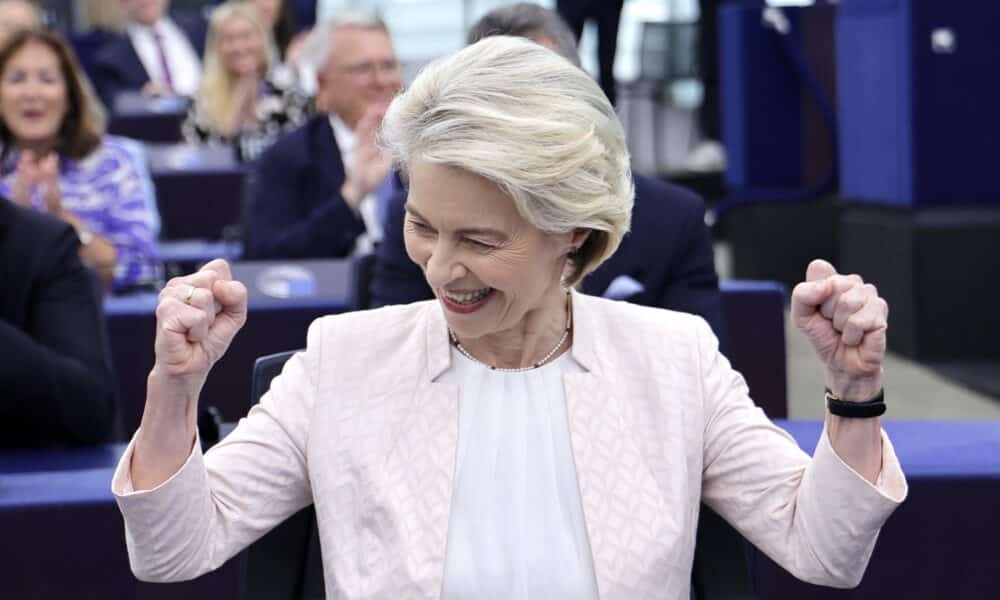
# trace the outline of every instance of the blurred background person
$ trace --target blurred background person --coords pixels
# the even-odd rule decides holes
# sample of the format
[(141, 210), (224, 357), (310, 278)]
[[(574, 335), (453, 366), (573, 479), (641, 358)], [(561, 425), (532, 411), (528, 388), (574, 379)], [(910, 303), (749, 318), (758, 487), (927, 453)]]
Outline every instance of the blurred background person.
[(233, 1), (221, 5), (214, 9), (211, 16), (205, 58), (205, 71), (200, 90), (182, 127), (184, 137), (188, 142), (201, 143), (214, 141), (234, 144), (241, 160), (252, 160), (274, 142), (281, 133), (302, 123), (309, 114), (309, 99), (292, 84), (273, 77), (274, 56), (270, 50), (270, 36), (252, 3)]
[(616, 102), (616, 89), (613, 69), (617, 49), (618, 31), (624, 0), (557, 0), (556, 4), (558, 12), (570, 27), (578, 42), (581, 36), (587, 20), (594, 20), (596, 27), (600, 86), (614, 106)]
[(41, 17), (37, 7), (34, 3), (23, 0), (0, 0), (0, 46), (7, 41), (12, 34), (25, 29), (37, 29), (41, 27)]
[(202, 67), (200, 57), (204, 51), (206, 25), (203, 18), (192, 16), (172, 18), (168, 14), (169, 0), (121, 0), (121, 5), (126, 17), (126, 32), (122, 35), (115, 35), (98, 51), (94, 61), (94, 83), (105, 106), (113, 110), (115, 96), (124, 91), (134, 91), (149, 95), (168, 95), (193, 96), (199, 88)]
[(155, 249), (159, 221), (152, 184), (147, 171), (132, 142), (105, 135), (103, 119), (70, 48), (56, 35), (39, 31), (23, 31), (15, 34), (0, 52), (0, 193), (19, 205), (39, 209), (72, 225), (79, 235), (81, 260), (96, 270), (104, 284), (119, 293), (160, 282), (161, 275)]
[(59, 444), (90, 444), (108, 441), (112, 438), (115, 412), (114, 394), (115, 384), (93, 274), (82, 265), (78, 257), (79, 239), (70, 226), (50, 216), (17, 206), (5, 198), (0, 198), (0, 344), (4, 356), (0, 363), (0, 448), (45, 446)]
[(317, 66), (316, 116), (275, 143), (257, 160), (251, 173), (250, 194), (245, 221), (247, 225), (246, 256), (253, 258), (296, 258), (343, 257), (381, 237), (374, 191), (387, 180), (391, 165), (376, 147), (375, 135), (385, 110), (400, 86), (399, 65), (387, 27), (381, 19), (365, 13), (343, 12), (315, 29), (308, 43), (308, 59)]

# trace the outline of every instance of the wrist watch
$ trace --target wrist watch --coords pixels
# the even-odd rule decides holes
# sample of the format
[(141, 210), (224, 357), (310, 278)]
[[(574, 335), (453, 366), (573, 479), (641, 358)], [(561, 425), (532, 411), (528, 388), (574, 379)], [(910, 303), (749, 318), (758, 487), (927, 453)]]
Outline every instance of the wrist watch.
[(871, 418), (880, 416), (886, 412), (886, 405), (884, 401), (884, 388), (879, 390), (878, 394), (873, 398), (867, 401), (861, 402), (844, 401), (827, 389), (825, 395), (827, 407), (830, 414), (846, 418)]

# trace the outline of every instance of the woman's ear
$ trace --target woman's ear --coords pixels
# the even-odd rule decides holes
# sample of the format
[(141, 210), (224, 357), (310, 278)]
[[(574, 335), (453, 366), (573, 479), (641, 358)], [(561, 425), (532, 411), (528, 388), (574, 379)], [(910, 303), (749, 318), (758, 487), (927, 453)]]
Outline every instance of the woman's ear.
[(575, 255), (580, 249), (590, 236), (591, 232), (590, 228), (577, 228), (572, 233), (570, 240), (572, 246), (571, 255)]

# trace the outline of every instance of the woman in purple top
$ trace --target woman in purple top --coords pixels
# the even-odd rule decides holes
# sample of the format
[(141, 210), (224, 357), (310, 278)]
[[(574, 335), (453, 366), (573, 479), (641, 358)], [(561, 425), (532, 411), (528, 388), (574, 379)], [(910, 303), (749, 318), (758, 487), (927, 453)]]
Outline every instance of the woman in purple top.
[(156, 255), (156, 239), (159, 223), (152, 184), (137, 143), (103, 134), (103, 119), (69, 47), (59, 38), (46, 32), (24, 31), (12, 36), (0, 50), (0, 193), (15, 203), (48, 212), (73, 226), (81, 241), (80, 259), (96, 270), (106, 288), (119, 292), (154, 284), (161, 280), (161, 266)]

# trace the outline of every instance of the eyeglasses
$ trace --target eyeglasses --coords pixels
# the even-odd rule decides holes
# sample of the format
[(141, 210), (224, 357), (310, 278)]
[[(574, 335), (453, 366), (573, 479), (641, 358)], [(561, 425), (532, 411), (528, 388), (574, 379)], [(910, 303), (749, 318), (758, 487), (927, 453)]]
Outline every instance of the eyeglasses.
[(370, 61), (346, 66), (343, 70), (353, 77), (370, 77), (378, 73), (386, 74), (399, 72), (399, 63), (395, 60), (385, 60), (383, 61)]

